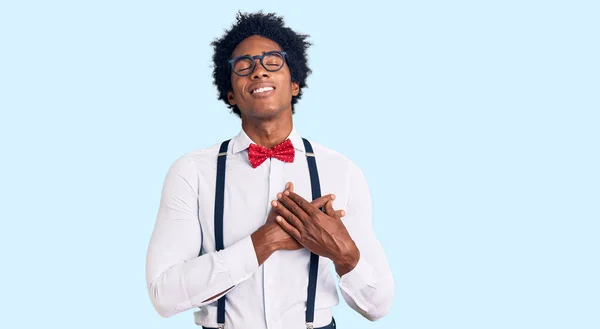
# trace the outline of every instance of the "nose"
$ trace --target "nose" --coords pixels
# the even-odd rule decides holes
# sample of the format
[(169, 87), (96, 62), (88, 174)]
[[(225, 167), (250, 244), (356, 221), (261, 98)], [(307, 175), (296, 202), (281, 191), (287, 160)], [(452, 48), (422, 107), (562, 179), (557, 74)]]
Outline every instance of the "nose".
[(260, 59), (255, 59), (255, 67), (253, 73), (252, 71), (251, 77), (253, 80), (257, 80), (262, 78), (266, 78), (270, 77), (271, 72), (267, 71), (260, 62)]

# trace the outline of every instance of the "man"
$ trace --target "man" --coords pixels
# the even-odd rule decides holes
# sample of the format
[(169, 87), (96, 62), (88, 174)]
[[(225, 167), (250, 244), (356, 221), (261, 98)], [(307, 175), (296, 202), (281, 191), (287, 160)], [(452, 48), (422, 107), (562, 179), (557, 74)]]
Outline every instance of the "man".
[[(214, 82), (221, 98), (241, 119), (242, 131), (229, 141), (188, 153), (174, 162), (165, 179), (159, 211), (147, 253), (147, 285), (151, 301), (160, 315), (167, 317), (192, 308), (199, 308), (195, 313), (195, 322), (205, 328), (266, 329), (335, 328), (331, 310), (339, 301), (331, 266), (335, 267), (342, 296), (349, 306), (371, 321), (379, 319), (389, 311), (394, 294), (394, 281), (384, 252), (373, 231), (371, 217), (371, 196), (365, 179), (360, 169), (343, 155), (300, 136), (293, 125), (294, 105), (300, 98), (310, 70), (307, 65), (307, 36), (296, 33), (284, 25), (282, 18), (272, 14), (240, 14), (234, 26), (221, 38), (214, 41)], [(333, 203), (343, 208), (334, 211)]]

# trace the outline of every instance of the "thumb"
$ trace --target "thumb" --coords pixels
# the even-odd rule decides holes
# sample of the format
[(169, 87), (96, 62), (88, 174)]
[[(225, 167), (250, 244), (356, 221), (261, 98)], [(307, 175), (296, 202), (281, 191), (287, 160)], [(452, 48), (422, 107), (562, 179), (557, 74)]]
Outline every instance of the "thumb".
[(291, 192), (295, 191), (294, 190), (294, 186), (292, 182), (288, 182), (285, 186), (285, 190), (289, 190)]

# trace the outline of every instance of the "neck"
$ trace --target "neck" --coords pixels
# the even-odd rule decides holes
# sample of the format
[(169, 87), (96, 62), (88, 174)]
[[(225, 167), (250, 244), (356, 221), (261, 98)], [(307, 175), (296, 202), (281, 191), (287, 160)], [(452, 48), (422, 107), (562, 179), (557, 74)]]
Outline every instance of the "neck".
[(292, 115), (291, 111), (286, 111), (286, 113), (277, 118), (267, 119), (255, 119), (244, 117), (242, 117), (242, 127), (244, 131), (252, 141), (266, 148), (271, 148), (283, 142), (289, 135), (293, 129)]

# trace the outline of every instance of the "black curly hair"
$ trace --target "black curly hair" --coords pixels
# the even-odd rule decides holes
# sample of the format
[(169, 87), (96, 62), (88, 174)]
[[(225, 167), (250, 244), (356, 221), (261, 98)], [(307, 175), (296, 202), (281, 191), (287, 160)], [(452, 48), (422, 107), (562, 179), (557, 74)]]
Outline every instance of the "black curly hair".
[(308, 64), (306, 51), (311, 44), (307, 40), (309, 36), (297, 33), (284, 25), (283, 18), (273, 13), (244, 13), (238, 12), (235, 23), (230, 30), (226, 30), (222, 37), (214, 40), (211, 44), (214, 48), (213, 62), (214, 66), (213, 72), (214, 84), (218, 90), (218, 99), (223, 100), (230, 109), (241, 118), (241, 113), (237, 105), (230, 105), (227, 98), (228, 92), (232, 90), (231, 78), (228, 63), (235, 48), (245, 39), (255, 34), (269, 39), (277, 43), (286, 54), (286, 60), (291, 76), (291, 81), (298, 83), (300, 90), (297, 96), (292, 96), (292, 113), (294, 113), (294, 104), (302, 97), (302, 88), (307, 87), (306, 80), (311, 71)]

